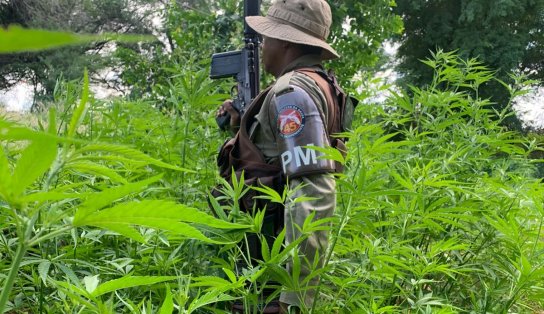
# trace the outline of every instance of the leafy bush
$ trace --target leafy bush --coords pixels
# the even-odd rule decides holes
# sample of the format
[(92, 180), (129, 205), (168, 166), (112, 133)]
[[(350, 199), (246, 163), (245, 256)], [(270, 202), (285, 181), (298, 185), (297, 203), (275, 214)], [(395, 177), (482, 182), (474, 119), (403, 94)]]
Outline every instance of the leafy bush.
[[(2, 269), (9, 269), (2, 278), (3, 289), (0, 293), (0, 312), (7, 308), (16, 311), (24, 311), (34, 308), (38, 311), (72, 311), (80, 308), (98, 312), (115, 312), (120, 308), (137, 309), (141, 305), (130, 305), (130, 298), (146, 299), (145, 290), (136, 288), (125, 301), (125, 295), (118, 294), (119, 300), (107, 299), (103, 297), (119, 290), (177, 280), (183, 289), (184, 269), (194, 270), (204, 265), (198, 264), (178, 267), (177, 263), (184, 263), (173, 252), (194, 252), (193, 257), (204, 256), (203, 263), (210, 259), (212, 250), (202, 250), (202, 243), (226, 244), (233, 241), (221, 236), (224, 230), (244, 230), (251, 226), (222, 221), (194, 208), (176, 202), (167, 185), (169, 181), (158, 172), (165, 169), (173, 170), (170, 176), (196, 172), (151, 157), (129, 146), (104, 141), (120, 130), (106, 128), (115, 106), (108, 112), (94, 112), (91, 119), (84, 119), (91, 103), (86, 75), (78, 106), (74, 106), (73, 83), (68, 83), (64, 92), (59, 88), (59, 104), (64, 104), (62, 118), (58, 122), (55, 108), (51, 108), (46, 126), (39, 132), (0, 119), (2, 147), (0, 151), (0, 194), (2, 254)], [(124, 126), (133, 136), (142, 131), (131, 123)], [(187, 305), (190, 310), (206, 305), (197, 303)], [(161, 250), (170, 245), (179, 246), (172, 251)], [(103, 130), (95, 127), (97, 121), (102, 122)], [(125, 236), (126, 240), (118, 241), (118, 234)], [(127, 119), (139, 125), (142, 121)]]
[[(543, 214), (543, 188), (528, 155), (543, 148), (517, 134), (504, 129), (497, 118), (505, 116), (493, 111), (488, 101), (470, 97), (482, 83), (492, 79), (491, 72), (475, 60), (461, 61), (454, 54), (438, 53), (434, 59), (425, 62), (435, 70), (434, 82), (426, 89), (411, 88), (410, 92), (398, 93), (389, 99), (389, 110), (363, 109), (368, 122), (357, 127), (351, 136), (349, 172), (340, 181), (340, 224), (326, 285), (326, 311), (341, 310), (349, 312), (372, 313), (394, 312), (451, 313), (463, 312), (482, 313), (531, 312), (543, 298), (544, 266), (542, 232)], [(512, 94), (520, 92), (511, 87)]]

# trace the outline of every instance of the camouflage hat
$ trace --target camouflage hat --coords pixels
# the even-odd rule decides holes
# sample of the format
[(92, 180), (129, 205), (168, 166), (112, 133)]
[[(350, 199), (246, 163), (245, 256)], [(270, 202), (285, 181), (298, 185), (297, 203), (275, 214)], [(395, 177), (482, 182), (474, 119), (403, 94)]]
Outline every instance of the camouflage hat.
[(322, 59), (333, 59), (340, 56), (326, 41), (329, 34), (332, 21), (332, 16), (330, 8), (328, 4), (325, 0), (276, 0), (268, 11), (266, 16), (249, 16), (245, 18), (248, 25), (261, 35), (294, 43), (320, 47), (323, 48)]

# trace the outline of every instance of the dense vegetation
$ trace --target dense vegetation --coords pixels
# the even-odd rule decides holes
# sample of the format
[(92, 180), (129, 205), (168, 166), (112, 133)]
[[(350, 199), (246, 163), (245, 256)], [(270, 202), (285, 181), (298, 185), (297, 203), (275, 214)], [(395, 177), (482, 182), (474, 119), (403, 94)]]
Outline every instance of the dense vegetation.
[[(272, 246), (263, 246), (264, 260), (256, 267), (239, 272), (235, 261), (248, 256), (235, 245), (251, 233), (260, 234), (263, 212), (240, 213), (235, 205), (221, 205), (208, 197), (209, 188), (219, 183), (214, 162), (217, 148), (228, 135), (218, 132), (213, 115), (230, 83), (208, 80), (209, 61), (196, 53), (179, 52), (144, 65), (142, 56), (128, 54), (143, 73), (160, 64), (150, 90), (145, 90), (144, 81), (134, 81), (141, 92), (127, 99), (97, 100), (89, 92), (89, 77), (83, 72), (80, 80), (58, 81), (48, 110), (35, 116), (38, 122), (27, 126), (0, 117), (0, 312), (59, 313), (226, 313), (230, 300), (254, 301), (271, 281), (280, 282), (285, 289), (306, 290), (298, 285), (297, 272), (287, 273), (281, 266), (290, 255), (296, 256), (296, 242), (284, 248), (281, 235)], [(309, 221), (303, 227), (303, 234), (325, 227), (332, 234), (326, 269), (320, 271), (319, 297), (308, 313), (536, 313), (544, 309), (544, 190), (537, 169), (542, 143), (501, 126), (509, 111), (495, 111), (490, 102), (479, 95), (481, 86), (493, 80), (493, 71), (475, 59), (462, 59), (455, 54), (439, 51), (423, 62), (434, 74), (425, 85), (392, 93), (383, 106), (368, 103), (358, 107), (354, 130), (350, 134), (346, 173), (338, 178), (338, 208), (332, 221)], [(95, 40), (99, 38), (56, 36), (42, 33), (48, 45)], [(234, 187), (224, 184), (225, 198), (235, 200), (248, 189), (235, 181)], [(1, 31), (4, 52), (16, 53), (21, 48), (8, 42), (10, 31)], [(179, 43), (198, 44), (189, 32), (178, 31)], [(511, 98), (524, 92), (522, 83), (507, 86)], [(373, 91), (352, 89), (355, 96), (368, 102)], [(279, 201), (291, 195), (288, 190), (283, 196), (267, 191), (270, 198)], [(213, 30), (211, 22), (198, 28), (205, 35)], [(17, 38), (35, 38), (36, 34), (19, 31)], [(363, 79), (353, 79), (352, 88), (364, 85)], [(184, 17), (199, 19), (198, 13), (191, 11)], [(342, 159), (340, 154), (330, 151), (331, 157)]]
[[(525, 74), (531, 78), (542, 80), (544, 76), (543, 66), (544, 40), (544, 1), (522, 0), (508, 0), (491, 2), (486, 0), (452, 0), (436, 1), (414, 0), (399, 0), (395, 11), (402, 17), (405, 29), (400, 39), (398, 70), (404, 74), (403, 83), (419, 86), (429, 83), (434, 73), (419, 61), (429, 58), (438, 48), (447, 51), (456, 51), (464, 59), (477, 58), (496, 71), (495, 78), (510, 84), (514, 82), (510, 76), (512, 72)], [(508, 107), (510, 94), (498, 81), (490, 81), (481, 86), (480, 93), (486, 98), (490, 98), (497, 104), (493, 105), (500, 110)], [(508, 121), (510, 125), (521, 128), (513, 115)]]

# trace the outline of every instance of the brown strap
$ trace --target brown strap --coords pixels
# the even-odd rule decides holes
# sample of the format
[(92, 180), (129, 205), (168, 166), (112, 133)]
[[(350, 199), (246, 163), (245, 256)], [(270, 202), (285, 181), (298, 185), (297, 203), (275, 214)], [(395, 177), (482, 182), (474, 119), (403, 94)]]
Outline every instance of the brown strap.
[(262, 107), (264, 100), (270, 89), (270, 87), (256, 97), (242, 117), (240, 130), (237, 133), (233, 140), (224, 145), (219, 155), (224, 161), (224, 166), (221, 166), (222, 171), (221, 176), (225, 178), (230, 178), (232, 168), (234, 168), (237, 174), (245, 173), (245, 179), (249, 180), (253, 178), (259, 178), (261, 181), (269, 179), (271, 181), (276, 180), (281, 171), (281, 167), (277, 164), (271, 164), (267, 163), (263, 154), (255, 144), (250, 140), (248, 132), (248, 127), (253, 121), (254, 117)]
[(326, 98), (327, 102), (328, 113), (327, 122), (327, 129), (329, 136), (340, 131), (339, 124), (339, 112), (337, 100), (337, 97), (333, 97), (335, 94), (333, 90), (334, 86), (327, 81), (323, 76), (316, 72), (316, 70), (309, 68), (296, 69), (297, 73), (298, 72), (304, 73), (313, 79), (322, 91)]
[(239, 132), (237, 133), (238, 139), (242, 147), (240, 147), (240, 159), (245, 160), (250, 160), (259, 163), (266, 164), (266, 162), (263, 154), (249, 138), (248, 129), (251, 125), (256, 114), (260, 111), (267, 94), (271, 90), (271, 86), (260, 93), (254, 100), (248, 108), (245, 114), (243, 115), (240, 126), (241, 126)]

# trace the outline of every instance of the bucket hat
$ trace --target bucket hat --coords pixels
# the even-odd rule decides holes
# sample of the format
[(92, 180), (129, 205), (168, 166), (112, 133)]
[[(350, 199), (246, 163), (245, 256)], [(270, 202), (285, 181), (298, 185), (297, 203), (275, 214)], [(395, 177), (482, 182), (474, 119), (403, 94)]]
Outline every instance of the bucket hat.
[(264, 36), (294, 43), (320, 47), (323, 48), (321, 56), (323, 60), (338, 58), (339, 54), (326, 42), (330, 32), (330, 28), (332, 21), (332, 16), (330, 8), (328, 4), (325, 0), (276, 0), (269, 9), (266, 16), (250, 16), (246, 17), (247, 24), (258, 33)]

